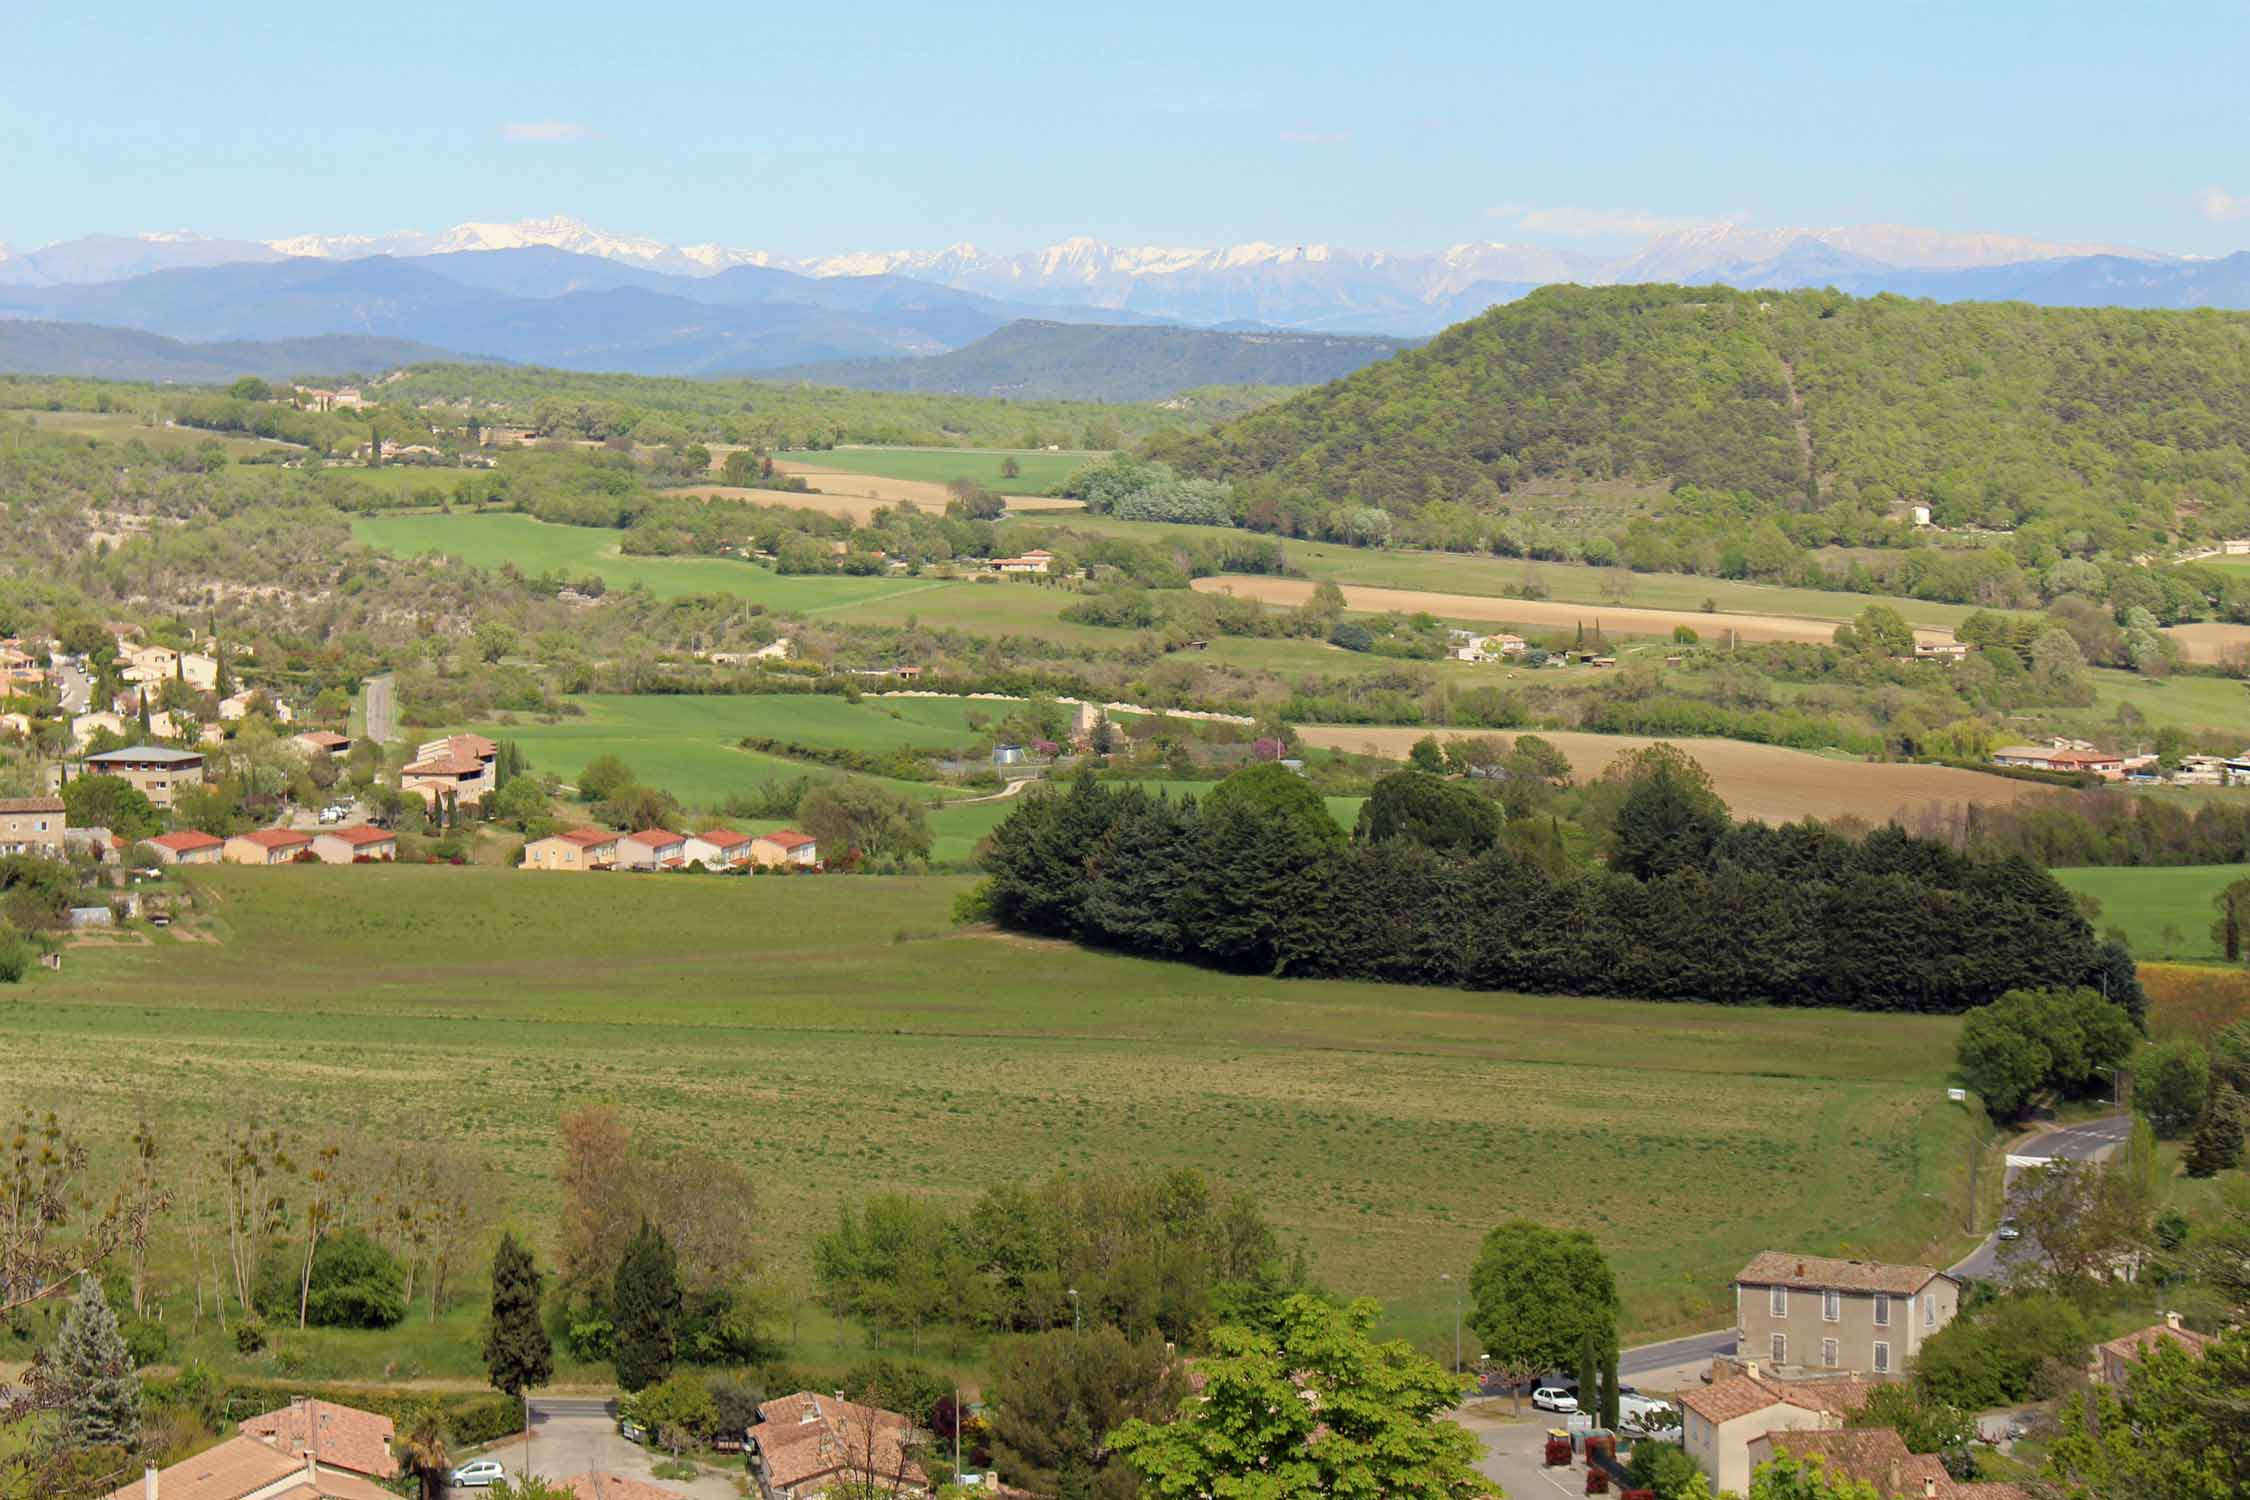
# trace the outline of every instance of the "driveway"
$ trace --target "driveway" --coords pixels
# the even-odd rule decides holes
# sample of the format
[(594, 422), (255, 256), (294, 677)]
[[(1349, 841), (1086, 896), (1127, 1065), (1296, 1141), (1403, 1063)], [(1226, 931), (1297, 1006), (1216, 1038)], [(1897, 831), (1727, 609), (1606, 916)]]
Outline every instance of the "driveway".
[(363, 686), (365, 734), (379, 745), (385, 745), (397, 738), (395, 707), (395, 679), (388, 673), (366, 679)]
[[(528, 1449), (521, 1438), (507, 1440), (483, 1450), (477, 1455), (497, 1458), (513, 1477), (528, 1472), (557, 1481), (595, 1470), (661, 1486), (697, 1500), (740, 1500), (741, 1492), (729, 1478), (709, 1472), (695, 1481), (658, 1480), (650, 1470), (659, 1456), (619, 1436), (608, 1399), (577, 1397), (531, 1397), (527, 1402), (531, 1427)], [(463, 1489), (450, 1491), (455, 1500), (469, 1500), (489, 1494), (484, 1490)]]
[[(2131, 1116), (2119, 1115), (2049, 1130), (2022, 1143), (2008, 1155), (2007, 1181), (2011, 1188), (2018, 1172), (2050, 1160), (2100, 1161), (2130, 1139)], [(2000, 1242), (1995, 1233), (1949, 1271), (1958, 1278), (1995, 1279), (2005, 1272), (1998, 1253)]]

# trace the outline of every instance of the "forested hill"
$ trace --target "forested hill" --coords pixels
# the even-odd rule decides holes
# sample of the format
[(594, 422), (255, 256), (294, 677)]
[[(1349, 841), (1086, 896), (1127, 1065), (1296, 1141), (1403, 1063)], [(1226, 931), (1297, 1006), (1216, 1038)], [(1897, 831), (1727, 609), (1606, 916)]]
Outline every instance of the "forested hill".
[(1326, 383), (1411, 346), (1411, 341), (1380, 337), (1271, 332), (1229, 332), (1171, 327), (1129, 327), (1019, 320), (961, 349), (927, 357), (827, 361), (784, 369), (771, 377), (875, 391), (1122, 402), (1158, 401), (1187, 388), (1216, 385), (1308, 386)]
[(1743, 293), (1708, 287), (1548, 288), (1447, 330), (1430, 344), (1206, 433), (1166, 436), (1156, 453), (1192, 475), (1234, 480), (1253, 497), (1374, 505), (1407, 516), (1438, 500), (1494, 510), (1510, 492), (1575, 480), (1667, 481), (1747, 494), (1776, 509), (1931, 507), (1938, 524), (2007, 527), (2038, 520), (2119, 540), (2121, 522), (2139, 539), (2173, 532), (2244, 535), (2250, 518), (2250, 315), (1853, 299), (1833, 292)]

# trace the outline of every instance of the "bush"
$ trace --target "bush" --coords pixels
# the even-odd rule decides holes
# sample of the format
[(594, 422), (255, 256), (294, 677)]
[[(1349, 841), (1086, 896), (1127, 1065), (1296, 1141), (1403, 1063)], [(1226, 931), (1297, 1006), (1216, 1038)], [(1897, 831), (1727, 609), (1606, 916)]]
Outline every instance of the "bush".
[(263, 1319), (252, 1316), (237, 1322), (233, 1330), (233, 1341), (237, 1352), (245, 1354), (254, 1354), (263, 1350), (267, 1343), (267, 1330)]
[(2086, 1364), (2092, 1336), (2083, 1316), (2069, 1302), (2045, 1292), (1999, 1297), (1971, 1314), (1965, 1313), (1923, 1343), (1914, 1365), (1914, 1385), (1925, 1402), (1975, 1411), (2054, 1394), (2060, 1381)]
[(918, 1365), (879, 1357), (854, 1366), (846, 1372), (839, 1385), (848, 1400), (863, 1402), (904, 1415), (916, 1426), (926, 1426), (937, 1401), (952, 1394), (952, 1384), (942, 1376)]
[[(396, 1259), (361, 1231), (348, 1229), (323, 1238), (315, 1253), (309, 1287), (304, 1292), (304, 1323), (313, 1327), (389, 1328), (405, 1316), (404, 1274)], [(271, 1321), (293, 1323), (298, 1320), (301, 1264), (294, 1256), (269, 1256), (261, 1272), (254, 1299), (261, 1314)]]
[(2133, 1102), (2160, 1138), (2175, 1139), (2192, 1128), (2203, 1115), (2210, 1079), (2209, 1059), (2201, 1046), (2192, 1040), (2183, 1038), (2152, 1045), (2133, 1060)]

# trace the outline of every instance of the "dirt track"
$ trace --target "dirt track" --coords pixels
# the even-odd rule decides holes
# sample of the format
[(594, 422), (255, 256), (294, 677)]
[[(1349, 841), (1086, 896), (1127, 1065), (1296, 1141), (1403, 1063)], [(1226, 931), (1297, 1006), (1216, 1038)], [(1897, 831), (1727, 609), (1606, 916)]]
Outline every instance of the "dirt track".
[[(1902, 811), (1935, 803), (2005, 804), (2050, 790), (2040, 785), (1948, 767), (1842, 761), (1792, 749), (1724, 740), (1673, 740), (1703, 766), (1737, 817), (1776, 823), (1851, 813), (1879, 823)], [(1481, 732), (1409, 727), (1299, 726), (1298, 736), (1306, 745), (1403, 758), (1413, 743), (1431, 732), (1441, 739)], [(1535, 731), (1566, 755), (1579, 781), (1595, 778), (1620, 755), (1659, 742), (1650, 737)]]
[[(1705, 641), (1723, 641), (1730, 630), (1745, 642), (1830, 642), (1838, 622), (1786, 616), (1702, 612), (1568, 603), (1349, 585), (1341, 586), (1347, 609), (1370, 613), (1426, 611), (1444, 618), (1536, 627), (1572, 627), (1598, 623), (1607, 634), (1669, 636), (1679, 624), (1694, 628)], [(1229, 575), (1195, 580), (1192, 586), (1200, 591), (1231, 594), (1283, 606), (1302, 605), (1317, 586), (1309, 580)], [(1917, 639), (1934, 644), (1953, 640), (1948, 630), (1917, 629)]]
[(2222, 652), (2233, 648), (2250, 647), (2250, 625), (2205, 622), (2170, 627), (2164, 633), (2179, 641), (2189, 661), (2206, 664), (2218, 662)]

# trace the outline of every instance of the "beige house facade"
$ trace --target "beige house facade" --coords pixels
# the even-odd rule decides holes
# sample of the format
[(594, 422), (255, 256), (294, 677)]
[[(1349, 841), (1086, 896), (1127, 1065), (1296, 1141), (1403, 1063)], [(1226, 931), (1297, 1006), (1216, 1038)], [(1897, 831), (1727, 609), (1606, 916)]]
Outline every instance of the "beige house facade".
[(521, 868), (548, 871), (582, 872), (613, 867), (618, 859), (618, 835), (598, 828), (582, 827), (529, 842), (524, 851)]
[(173, 806), (178, 788), (202, 786), (205, 782), (205, 758), (201, 752), (145, 745), (87, 755), (81, 763), (84, 775), (117, 775), (146, 795), (153, 806), (167, 810)]
[(1755, 1361), (1745, 1361), (1742, 1374), (1716, 1380), (1709, 1386), (1687, 1390), (1679, 1398), (1682, 1417), (1682, 1445), (1712, 1483), (1714, 1491), (1747, 1494), (1753, 1469), (1752, 1444), (1769, 1434), (1799, 1431), (1832, 1431), (1844, 1428), (1848, 1415), (1864, 1403), (1871, 1386), (1856, 1380), (1789, 1382), (1773, 1378)]
[(311, 852), (312, 840), (310, 835), (291, 829), (270, 828), (254, 830), (225, 839), (222, 857), (226, 863), (259, 866), (285, 865), (294, 862), (300, 854)]
[(1950, 1322), (1959, 1310), (1960, 1282), (1930, 1267), (1798, 1255), (1770, 1250), (1753, 1259), (1735, 1278), (1737, 1350), (1777, 1375), (1831, 1375), (1843, 1373), (1891, 1377), (1902, 1375), (1924, 1342)]
[(213, 864), (221, 862), (225, 840), (192, 829), (155, 836), (143, 842), (152, 852), (160, 865)]
[(0, 855), (29, 854), (60, 859), (65, 853), (66, 808), (60, 797), (0, 798)]

